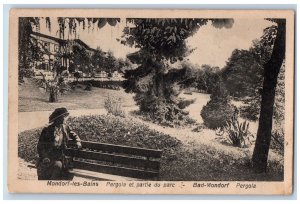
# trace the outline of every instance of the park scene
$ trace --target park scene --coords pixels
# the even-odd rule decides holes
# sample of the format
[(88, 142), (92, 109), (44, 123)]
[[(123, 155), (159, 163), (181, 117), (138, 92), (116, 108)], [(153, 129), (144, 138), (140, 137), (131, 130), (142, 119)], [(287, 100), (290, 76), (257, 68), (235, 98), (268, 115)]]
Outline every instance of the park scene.
[[(19, 21), (18, 78), (18, 153), (19, 161), (18, 178), (25, 180), (37, 179), (35, 166), (38, 155), (36, 147), (43, 128), (48, 125), (50, 115), (55, 109), (63, 107), (69, 111), (68, 125), (84, 141), (155, 151), (161, 151), (159, 163), (159, 174), (154, 180), (169, 181), (283, 181), (284, 172), (285, 76), (285, 19), (236, 19), (172, 18), (168, 19), (154, 18), (123, 18), (20, 17)], [(100, 165), (114, 165), (106, 162)], [(130, 161), (141, 159), (136, 157)]]

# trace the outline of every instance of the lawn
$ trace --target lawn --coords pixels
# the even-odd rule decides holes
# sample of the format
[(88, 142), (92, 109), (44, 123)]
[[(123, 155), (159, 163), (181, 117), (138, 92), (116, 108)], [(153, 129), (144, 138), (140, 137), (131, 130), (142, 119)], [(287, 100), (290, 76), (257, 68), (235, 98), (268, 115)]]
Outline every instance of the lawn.
[(107, 97), (110, 96), (121, 98), (123, 103), (122, 103), (124, 107), (131, 107), (135, 105), (132, 94), (125, 93), (123, 89), (119, 90), (106, 89), (93, 87), (92, 91), (84, 91), (85, 86), (77, 87), (76, 90), (71, 90), (65, 94), (58, 97), (58, 102), (52, 103), (48, 102), (49, 95), (45, 91), (44, 89), (38, 87), (36, 83), (33, 79), (29, 79), (25, 79), (25, 83), (19, 85), (19, 112), (45, 111), (52, 111), (56, 108), (61, 107), (65, 107), (70, 110), (87, 109), (99, 109), (104, 108), (104, 102)]
[[(73, 130), (77, 132), (82, 139), (92, 141), (109, 143), (163, 150), (160, 173), (160, 180), (189, 181), (195, 180), (202, 181), (207, 180), (226, 181), (233, 180), (240, 181), (263, 180), (281, 181), (283, 178), (283, 167), (282, 156), (271, 154), (269, 161), (269, 172), (262, 174), (256, 174), (251, 171), (250, 164), (251, 152), (247, 149), (238, 148), (215, 142), (208, 142), (204, 137), (202, 142), (201, 134), (194, 133), (194, 136), (200, 138), (195, 142), (187, 142), (183, 139), (179, 139), (170, 134), (166, 134), (153, 128), (146, 124), (131, 118), (122, 118), (114, 116), (100, 115), (98, 116), (83, 116), (70, 118), (69, 122)], [(28, 162), (34, 162), (36, 155), (36, 145), (41, 129), (36, 129), (23, 132), (19, 134), (19, 157)], [(187, 129), (182, 131), (189, 133)], [(211, 131), (204, 128), (204, 131)], [(203, 135), (208, 135), (204, 132)]]

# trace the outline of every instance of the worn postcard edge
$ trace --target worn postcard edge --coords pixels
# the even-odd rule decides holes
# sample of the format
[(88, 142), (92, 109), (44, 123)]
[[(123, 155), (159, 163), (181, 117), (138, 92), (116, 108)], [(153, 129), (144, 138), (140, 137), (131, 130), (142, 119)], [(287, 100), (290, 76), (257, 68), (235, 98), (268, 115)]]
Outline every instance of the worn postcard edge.
[[(293, 135), (294, 103), (294, 11), (290, 10), (168, 10), (136, 9), (10, 9), (9, 30), (9, 92), (8, 141), (8, 153), (7, 178), (8, 182), (7, 187), (9, 192), (14, 193), (85, 193), (108, 194), (229, 194), (236, 195), (240, 194), (257, 195), (262, 194), (267, 195), (277, 195), (275, 194), (287, 195), (291, 194), (293, 190)], [(212, 181), (211, 183), (220, 183), (225, 184), (229, 183), (229, 188), (193, 188), (193, 183), (207, 183), (210, 181), (171, 181), (177, 185), (173, 188), (154, 187), (158, 182), (161, 186), (169, 181), (144, 181), (152, 184), (151, 187), (143, 188), (138, 188), (128, 187), (131, 181), (121, 182), (115, 181), (120, 184), (125, 183), (126, 187), (112, 188), (106, 186), (107, 181), (99, 181), (98, 187), (92, 186), (87, 187), (61, 186), (47, 186), (47, 181), (18, 180), (17, 176), (18, 164), (18, 51), (18, 17), (29, 17), (27, 16), (42, 17), (49, 17), (53, 16), (72, 17), (82, 16), (87, 17), (113, 17), (128, 18), (132, 17), (139, 18), (184, 18), (246, 18), (287, 18), (286, 31), (286, 51), (285, 96), (285, 141), (286, 145), (284, 155), (284, 182), (232, 181)], [(237, 183), (244, 184), (255, 184), (256, 188), (241, 189), (236, 187)]]

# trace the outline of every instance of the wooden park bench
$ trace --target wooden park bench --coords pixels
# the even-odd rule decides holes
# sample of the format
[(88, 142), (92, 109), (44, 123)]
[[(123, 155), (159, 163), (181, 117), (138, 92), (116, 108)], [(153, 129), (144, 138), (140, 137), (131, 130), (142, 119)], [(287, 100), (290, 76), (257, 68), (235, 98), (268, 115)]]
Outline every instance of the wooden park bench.
[(147, 180), (155, 180), (159, 178), (160, 159), (162, 154), (162, 150), (157, 150), (142, 148), (132, 147), (120, 145), (115, 145), (111, 144), (82, 141), (82, 148), (78, 149), (74, 147), (68, 147), (66, 151), (66, 156), (69, 157), (71, 169), (70, 172), (76, 176), (87, 177), (91, 177), (94, 179), (114, 180), (113, 178), (111, 179), (100, 178), (99, 174), (97, 173), (102, 173), (110, 175), (117, 175), (126, 178), (125, 180), (136, 180), (140, 179)]

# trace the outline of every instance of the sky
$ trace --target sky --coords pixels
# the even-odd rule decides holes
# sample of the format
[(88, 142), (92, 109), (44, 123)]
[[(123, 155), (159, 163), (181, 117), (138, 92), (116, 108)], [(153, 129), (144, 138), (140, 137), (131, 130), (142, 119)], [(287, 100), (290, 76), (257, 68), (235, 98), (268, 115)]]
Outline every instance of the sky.
[(228, 29), (224, 28), (220, 29), (213, 27), (211, 24), (201, 27), (195, 35), (188, 39), (188, 45), (197, 49), (191, 54), (188, 57), (192, 63), (197, 63), (200, 65), (204, 64), (208, 64), (213, 66), (217, 66), (221, 68), (225, 65), (233, 50), (238, 49), (246, 49), (246, 50), (250, 48), (254, 39), (259, 39), (263, 34), (264, 28), (269, 27), (272, 23), (263, 19), (234, 19), (234, 23), (232, 28)]
[[(255, 19), (234, 19), (234, 23), (232, 27), (228, 29), (224, 28), (221, 29), (213, 27), (210, 23), (201, 27), (194, 35), (187, 39), (187, 43), (191, 48), (195, 48), (195, 51), (186, 58), (192, 63), (200, 65), (204, 64), (208, 64), (212, 66), (224, 67), (233, 50), (238, 49), (248, 49), (251, 47), (253, 39), (259, 39), (263, 33), (263, 29), (273, 24), (272, 23), (263, 19)], [(121, 22), (115, 26), (106, 25), (99, 30), (96, 25), (92, 31), (92, 27), (89, 31), (86, 24), (86, 29), (79, 28), (76, 37), (80, 39), (91, 47), (94, 48), (100, 47), (104, 51), (112, 51), (117, 58), (125, 58), (128, 53), (136, 52), (136, 49), (125, 46), (116, 40), (117, 38), (121, 38), (123, 29), (126, 25), (126, 21), (121, 18)], [(51, 32), (46, 27), (45, 22), (41, 21), (41, 25), (40, 32), (46, 34), (58, 37), (58, 26), (54, 17), (51, 21)], [(66, 33), (65, 39), (69, 38), (71, 39), (76, 36), (69, 36)]]

